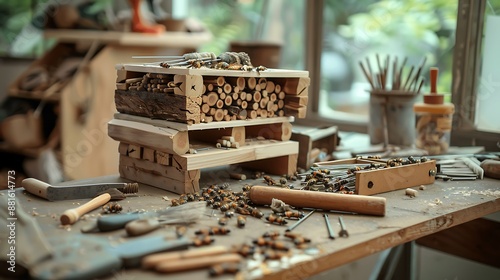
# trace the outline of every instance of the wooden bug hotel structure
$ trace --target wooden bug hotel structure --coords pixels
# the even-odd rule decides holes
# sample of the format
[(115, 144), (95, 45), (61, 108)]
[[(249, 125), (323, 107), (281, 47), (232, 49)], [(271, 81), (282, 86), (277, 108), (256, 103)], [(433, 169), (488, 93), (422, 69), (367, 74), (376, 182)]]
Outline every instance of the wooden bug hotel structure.
[(298, 149), (298, 142), (290, 141), (294, 119), (305, 117), (308, 95), (309, 78), (307, 71), (298, 71), (271, 69), (260, 71), (227, 70), (207, 68), (177, 67), (164, 68), (159, 65), (144, 64), (120, 64), (116, 66), (117, 74), (115, 97), (116, 108), (118, 112), (108, 124), (108, 135), (119, 142), (119, 170), (121, 177), (147, 184), (178, 193), (196, 192), (199, 188), (200, 169), (231, 164), (240, 164), (245, 167), (254, 168), (272, 174), (281, 175), (294, 173), (297, 165)]

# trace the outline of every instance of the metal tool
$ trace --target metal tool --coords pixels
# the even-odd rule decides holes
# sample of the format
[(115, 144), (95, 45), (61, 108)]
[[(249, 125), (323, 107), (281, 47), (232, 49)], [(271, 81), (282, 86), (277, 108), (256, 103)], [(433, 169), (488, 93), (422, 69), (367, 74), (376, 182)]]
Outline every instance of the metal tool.
[(26, 191), (32, 194), (46, 199), (52, 201), (76, 199), (93, 198), (97, 195), (107, 190), (115, 188), (124, 193), (129, 194), (138, 192), (139, 187), (138, 183), (109, 183), (87, 184), (63, 186), (53, 186), (42, 181), (32, 178), (27, 178), (22, 181), (21, 185)]
[(316, 211), (315, 209), (311, 211), (305, 216), (299, 220), (294, 224), (286, 229), (286, 232), (292, 231), (294, 229), (298, 226), (310, 216)]
[(328, 214), (324, 214), (323, 217), (324, 217), (328, 232), (330, 240), (331, 239), (335, 239), (335, 236), (330, 223), (329, 221)]
[(97, 219), (97, 227), (102, 232), (110, 231), (124, 228), (129, 222), (142, 219), (161, 218), (166, 222), (173, 223), (189, 223), (195, 221), (201, 217), (205, 211), (206, 207), (206, 202), (193, 202), (191, 203), (151, 212), (132, 213), (124, 214), (117, 214), (102, 216)]
[(343, 237), (347, 237), (349, 236), (348, 231), (347, 231), (342, 217), (340, 215), (338, 218), (341, 228), (341, 230), (339, 232), (339, 236)]

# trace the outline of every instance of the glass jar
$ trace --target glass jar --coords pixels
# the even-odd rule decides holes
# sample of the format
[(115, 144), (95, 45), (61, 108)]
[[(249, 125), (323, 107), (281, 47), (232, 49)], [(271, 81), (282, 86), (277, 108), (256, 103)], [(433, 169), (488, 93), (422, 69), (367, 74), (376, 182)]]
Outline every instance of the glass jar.
[(431, 155), (435, 155), (444, 153), (448, 150), (450, 143), (450, 137), (452, 126), (452, 121), (454, 110), (454, 105), (448, 103), (438, 104), (414, 103), (415, 120), (416, 136), (415, 147), (426, 150)]

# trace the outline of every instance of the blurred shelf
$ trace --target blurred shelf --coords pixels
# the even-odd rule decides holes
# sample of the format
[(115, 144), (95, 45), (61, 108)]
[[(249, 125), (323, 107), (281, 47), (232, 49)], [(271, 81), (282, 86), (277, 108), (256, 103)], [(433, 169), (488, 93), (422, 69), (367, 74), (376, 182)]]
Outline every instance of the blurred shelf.
[(153, 34), (129, 32), (108, 31), (86, 30), (62, 29), (50, 29), (44, 31), (44, 37), (55, 39), (59, 42), (78, 42), (87, 41), (91, 42), (96, 40), (102, 43), (113, 44), (117, 44), (125, 46), (167, 47), (172, 48), (197, 48), (200, 44), (208, 42), (212, 39), (211, 33), (206, 31), (196, 32), (177, 32), (167, 31), (161, 34)]

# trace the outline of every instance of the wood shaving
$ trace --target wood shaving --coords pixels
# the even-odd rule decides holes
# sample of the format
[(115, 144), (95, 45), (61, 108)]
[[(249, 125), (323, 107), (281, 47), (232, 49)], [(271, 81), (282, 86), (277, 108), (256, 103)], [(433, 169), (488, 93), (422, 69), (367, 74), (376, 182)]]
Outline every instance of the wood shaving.
[(425, 190), (426, 188), (426, 186), (425, 185), (421, 185), (420, 187), (419, 185), (419, 190)]
[(465, 191), (458, 191), (453, 193), (453, 194), (462, 195), (465, 197), (467, 197), (471, 195), (471, 194), (475, 194), (489, 196), (496, 197), (500, 197), (500, 190), (496, 190), (486, 189), (488, 190), (483, 190), (479, 191), (475, 190)]

